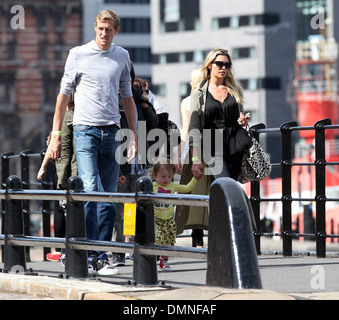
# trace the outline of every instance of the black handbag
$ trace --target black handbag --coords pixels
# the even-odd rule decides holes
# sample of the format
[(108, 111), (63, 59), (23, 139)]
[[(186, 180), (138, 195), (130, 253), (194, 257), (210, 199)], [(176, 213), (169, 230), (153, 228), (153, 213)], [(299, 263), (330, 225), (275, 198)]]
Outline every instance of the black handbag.
[(237, 180), (242, 183), (246, 183), (252, 181), (260, 181), (267, 177), (271, 172), (272, 167), (269, 158), (256, 139), (252, 135), (248, 130), (248, 133), (252, 141), (252, 146), (247, 149), (245, 149), (243, 154), (240, 174)]

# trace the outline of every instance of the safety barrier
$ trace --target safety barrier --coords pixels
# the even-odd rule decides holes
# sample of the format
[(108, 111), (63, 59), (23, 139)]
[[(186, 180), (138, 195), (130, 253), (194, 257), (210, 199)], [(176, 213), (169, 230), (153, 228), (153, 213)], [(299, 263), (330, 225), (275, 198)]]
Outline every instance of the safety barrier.
[[(6, 180), (10, 175), (15, 174), (21, 176), (22, 188), (26, 190), (36, 188), (46, 190), (53, 189), (53, 186), (47, 181), (52, 179), (51, 169), (47, 171), (46, 179), (41, 182), (33, 182), (29, 179), (32, 172), (36, 176), (38, 169), (32, 166), (32, 160), (36, 161), (39, 166), (45, 154), (45, 149), (39, 153), (34, 153), (29, 148), (17, 154), (12, 153), (14, 152), (7, 152), (1, 155), (1, 189), (6, 189)], [(31, 214), (40, 214), (42, 218), (42, 232), (43, 236), (48, 237), (51, 235), (51, 226), (50, 215), (52, 211), (50, 199), (42, 201), (41, 207), (41, 211), (35, 211), (31, 209), (31, 199), (27, 199), (23, 201), (24, 225), (24, 235), (30, 235)], [(5, 218), (5, 203), (3, 199), (1, 202), (1, 233), (4, 234)], [(30, 248), (26, 246), (25, 251), (27, 261), (30, 261)], [(44, 248), (43, 256), (45, 257), (50, 250), (49, 248)]]
[[(326, 196), (326, 167), (330, 165), (338, 165), (339, 162), (326, 160), (326, 130), (335, 130), (339, 128), (339, 125), (332, 125), (330, 119), (324, 119), (315, 123), (314, 126), (298, 126), (297, 122), (288, 122), (281, 125), (280, 128), (267, 128), (262, 124), (251, 127), (254, 137), (258, 140), (261, 133), (269, 134), (278, 132), (281, 136), (281, 142), (282, 158), (280, 163), (272, 163), (272, 167), (281, 167), (282, 189), (282, 193), (281, 198), (262, 198), (260, 190), (260, 182), (251, 182), (251, 196), (250, 198), (258, 230), (254, 232), (257, 253), (261, 254), (260, 238), (263, 236), (278, 236), (282, 237), (282, 251), (284, 256), (291, 256), (293, 251), (292, 248), (292, 240), (302, 238), (308, 239), (315, 238), (316, 244), (316, 253), (317, 257), (326, 257), (326, 238), (334, 239), (339, 238), (339, 234), (330, 234), (326, 232), (326, 203), (330, 201), (335, 202), (339, 201), (339, 198), (331, 198)], [(292, 166), (301, 166), (315, 167), (315, 180), (312, 185), (315, 185), (315, 197), (304, 198), (300, 197), (292, 197)], [(292, 201), (315, 202), (315, 222), (314, 231), (304, 232), (293, 231), (292, 224)], [(315, 157), (314, 162), (293, 162), (292, 153), (292, 132), (305, 131), (314, 131), (314, 144)], [(260, 227), (260, 202), (282, 202), (281, 225), (281, 232), (261, 232)]]
[[(217, 232), (209, 232), (209, 242), (208, 257), (206, 249), (164, 246), (155, 245), (154, 218), (154, 204), (161, 203), (196, 206), (208, 206), (210, 202), (208, 196), (183, 195), (161, 195), (153, 193), (152, 181), (146, 177), (140, 178), (137, 182), (136, 194), (120, 193), (84, 192), (82, 182), (78, 176), (69, 178), (67, 191), (55, 191), (43, 190), (37, 191), (23, 190), (20, 179), (16, 176), (9, 176), (6, 181), (6, 190), (1, 190), (0, 199), (5, 200), (5, 235), (0, 235), (0, 244), (4, 245), (4, 268), (6, 272), (17, 268), (27, 271), (24, 250), (24, 246), (38, 246), (42, 247), (57, 246), (66, 249), (65, 274), (67, 278), (83, 279), (88, 277), (87, 256), (87, 250), (123, 252), (133, 252), (133, 283), (140, 286), (158, 285), (156, 262), (156, 255), (179, 256), (207, 259), (207, 267), (206, 286), (222, 286), (230, 288), (262, 288), (260, 275), (249, 213), (242, 189), (235, 181), (229, 178), (219, 178), (211, 185), (210, 227)], [(95, 241), (86, 239), (84, 201), (96, 201), (132, 203), (137, 203), (135, 244), (106, 241)], [(34, 237), (23, 235), (23, 221), (22, 200), (28, 199), (53, 200), (67, 200), (66, 238)]]

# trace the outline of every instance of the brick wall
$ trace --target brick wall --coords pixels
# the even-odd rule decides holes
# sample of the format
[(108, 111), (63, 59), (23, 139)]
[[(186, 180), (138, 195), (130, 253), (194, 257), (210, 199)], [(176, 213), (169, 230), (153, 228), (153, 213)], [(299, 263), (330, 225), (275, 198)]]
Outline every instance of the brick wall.
[[(56, 96), (69, 49), (82, 43), (82, 0), (63, 1), (39, 0), (22, 0), (20, 1), (8, 1), (0, 3), (0, 139), (6, 139), (6, 143), (0, 144), (0, 154), (9, 151), (18, 152), (24, 149), (31, 148), (35, 152), (39, 152), (45, 145), (46, 137), (51, 129)], [(15, 4), (20, 4), (24, 9), (24, 29), (11, 29), (10, 20), (16, 15), (9, 12)], [(17, 123), (17, 129), (9, 128), (9, 123)], [(12, 150), (5, 149), (10, 145)]]

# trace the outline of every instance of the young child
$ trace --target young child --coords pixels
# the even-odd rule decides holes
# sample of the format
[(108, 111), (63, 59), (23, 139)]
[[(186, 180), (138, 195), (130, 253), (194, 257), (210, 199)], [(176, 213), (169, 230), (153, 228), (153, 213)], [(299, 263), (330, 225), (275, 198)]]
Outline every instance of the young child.
[[(155, 164), (151, 170), (151, 176), (154, 181), (153, 184), (153, 191), (159, 193), (165, 193), (172, 194), (176, 192), (181, 193), (186, 193), (192, 191), (197, 182), (197, 180), (193, 177), (191, 181), (186, 185), (175, 184), (172, 179), (176, 171), (176, 165), (169, 162), (169, 160), (163, 160)], [(174, 219), (174, 209), (173, 205), (165, 204), (157, 204), (154, 206), (155, 226), (155, 230), (156, 244), (163, 245), (174, 245), (176, 236), (176, 225)], [(164, 271), (172, 271), (168, 263), (168, 256), (160, 256), (160, 268)]]

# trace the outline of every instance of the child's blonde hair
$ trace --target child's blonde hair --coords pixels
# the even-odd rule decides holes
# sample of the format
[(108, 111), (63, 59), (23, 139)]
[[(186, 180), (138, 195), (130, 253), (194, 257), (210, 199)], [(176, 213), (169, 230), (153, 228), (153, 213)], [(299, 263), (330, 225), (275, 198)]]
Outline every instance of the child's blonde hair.
[(174, 175), (176, 171), (176, 165), (172, 163), (171, 163), (170, 159), (160, 159), (162, 160), (158, 160), (153, 166), (150, 171), (151, 178), (154, 180), (155, 180), (157, 175), (161, 168), (165, 168), (168, 172), (172, 172), (173, 174)]

